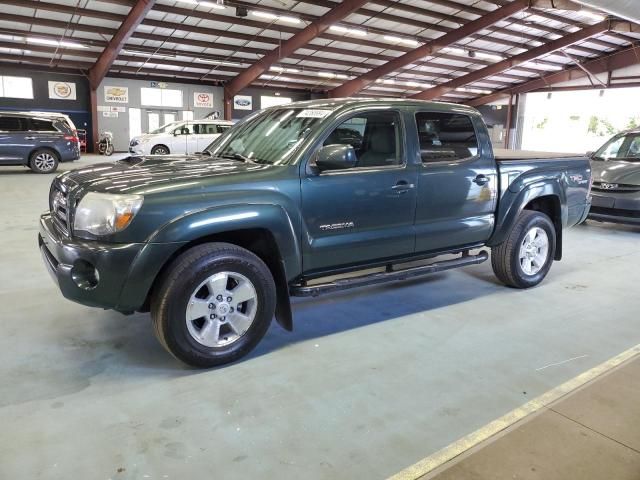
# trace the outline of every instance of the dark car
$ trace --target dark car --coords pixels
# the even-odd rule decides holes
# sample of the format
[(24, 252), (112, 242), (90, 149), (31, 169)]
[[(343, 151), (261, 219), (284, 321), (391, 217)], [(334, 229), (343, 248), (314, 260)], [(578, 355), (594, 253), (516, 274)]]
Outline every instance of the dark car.
[(77, 160), (80, 156), (79, 140), (76, 131), (64, 115), (47, 113), (0, 112), (0, 165), (24, 165), (39, 173), (50, 173), (55, 172), (60, 162)]
[[(49, 211), (41, 217), (39, 243), (44, 261), (65, 297), (83, 304), (126, 312), (150, 311), (159, 340), (173, 355), (191, 365), (206, 367), (233, 361), (248, 353), (266, 332), (273, 316), (287, 331), (294, 327), (289, 296), (305, 296), (405, 279), (483, 262), (490, 257), (483, 247), (490, 247), (493, 270), (501, 281), (514, 288), (530, 288), (543, 281), (553, 262), (562, 258), (563, 229), (585, 220), (589, 207), (590, 165), (586, 157), (494, 155), (486, 127), (478, 111), (459, 105), (408, 100), (334, 99), (287, 104), (252, 114), (214, 142), (204, 154), (195, 156), (135, 157), (62, 174), (51, 183)], [(335, 275), (349, 272), (355, 276), (335, 280)], [(425, 260), (425, 264), (406, 266), (407, 261)]]
[(640, 224), (640, 128), (618, 134), (613, 137), (591, 156), (591, 161), (593, 174), (592, 205), (588, 218), (593, 220), (611, 222), (633, 224)]

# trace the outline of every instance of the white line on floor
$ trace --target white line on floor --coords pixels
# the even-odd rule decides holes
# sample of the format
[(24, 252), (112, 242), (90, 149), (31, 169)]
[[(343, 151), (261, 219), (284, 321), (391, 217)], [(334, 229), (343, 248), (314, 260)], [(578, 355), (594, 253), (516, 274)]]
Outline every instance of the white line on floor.
[(589, 355), (583, 355), (579, 356), (573, 357), (563, 361), (550, 364), (535, 369), (535, 371), (540, 371), (553, 366), (556, 366), (564, 364), (574, 360), (584, 358), (588, 356)]
[(549, 405), (564, 396), (628, 360), (640, 354), (640, 344), (639, 344), (562, 384), (532, 400), (449, 445), (392, 476), (388, 480), (415, 480), (474, 447), (524, 418)]

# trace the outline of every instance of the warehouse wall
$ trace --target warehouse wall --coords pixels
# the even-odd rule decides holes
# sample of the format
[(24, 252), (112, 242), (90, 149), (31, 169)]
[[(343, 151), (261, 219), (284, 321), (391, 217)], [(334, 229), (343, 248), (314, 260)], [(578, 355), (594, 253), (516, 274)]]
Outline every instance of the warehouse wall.
[[(159, 88), (155, 82), (144, 80), (137, 80), (107, 77), (100, 85), (97, 91), (98, 119), (98, 131), (111, 131), (114, 136), (114, 144), (116, 151), (127, 151), (130, 138), (130, 123), (129, 116), (131, 108), (141, 109), (141, 132), (148, 132), (148, 112), (171, 113), (175, 112), (178, 120), (182, 120), (184, 111), (193, 111), (193, 119), (201, 119), (215, 111), (219, 112), (222, 119), (223, 107), (223, 88), (204, 85), (164, 82), (160, 82), (161, 88), (182, 90), (183, 105), (179, 108), (175, 108), (147, 105), (141, 105), (141, 87)], [(128, 89), (127, 103), (108, 101), (105, 97), (105, 87), (119, 87)], [(213, 108), (194, 107), (194, 93), (207, 93), (213, 96)], [(122, 110), (114, 112), (104, 110), (117, 109)]]
[[(79, 75), (52, 73), (48, 71), (38, 71), (23, 69), (2, 68), (0, 74), (8, 76), (27, 77), (32, 79), (34, 99), (23, 99), (0, 97), (0, 110), (48, 111), (65, 113), (70, 116), (78, 129), (86, 129), (89, 133), (91, 129), (91, 121), (89, 91), (89, 85), (86, 77)], [(49, 98), (48, 81), (74, 83), (76, 90), (76, 100), (56, 99)]]

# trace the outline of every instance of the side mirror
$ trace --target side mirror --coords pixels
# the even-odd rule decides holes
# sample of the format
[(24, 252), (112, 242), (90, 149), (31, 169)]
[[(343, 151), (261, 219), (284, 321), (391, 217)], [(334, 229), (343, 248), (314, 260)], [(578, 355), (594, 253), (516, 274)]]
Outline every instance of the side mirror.
[(335, 144), (331, 145), (326, 145), (319, 150), (315, 161), (316, 166), (320, 171), (329, 170), (346, 169), (355, 167), (357, 163), (357, 157), (354, 149), (351, 145), (343, 144)]
[(176, 136), (180, 135), (181, 133), (182, 132), (178, 129), (177, 129), (173, 131), (173, 135)]
[(592, 151), (587, 151), (585, 155), (590, 158), (594, 156), (592, 155), (596, 152)]

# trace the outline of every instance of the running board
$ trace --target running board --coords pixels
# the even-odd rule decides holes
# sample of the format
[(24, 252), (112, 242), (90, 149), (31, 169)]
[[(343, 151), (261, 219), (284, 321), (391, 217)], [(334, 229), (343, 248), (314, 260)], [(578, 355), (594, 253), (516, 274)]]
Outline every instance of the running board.
[(405, 269), (394, 271), (392, 265), (387, 266), (387, 271), (374, 273), (356, 277), (335, 280), (330, 282), (317, 284), (309, 286), (304, 284), (300, 285), (294, 285), (290, 287), (290, 295), (302, 297), (311, 296), (317, 296), (328, 293), (353, 288), (367, 286), (393, 281), (397, 281), (409, 279), (456, 268), (483, 263), (489, 256), (486, 251), (482, 251), (475, 255), (471, 255), (467, 252), (464, 252), (461, 257), (449, 260), (445, 260), (426, 265), (411, 267)]

